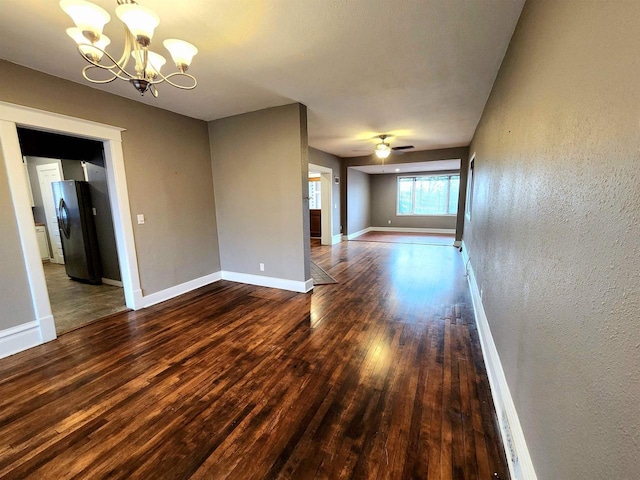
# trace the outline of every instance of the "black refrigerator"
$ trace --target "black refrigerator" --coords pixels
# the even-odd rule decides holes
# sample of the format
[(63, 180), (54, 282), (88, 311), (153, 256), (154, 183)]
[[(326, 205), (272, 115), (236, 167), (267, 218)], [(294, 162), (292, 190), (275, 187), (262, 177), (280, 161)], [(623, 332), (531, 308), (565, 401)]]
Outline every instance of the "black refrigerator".
[(52, 186), (65, 265), (67, 275), (74, 280), (94, 284), (101, 284), (102, 269), (89, 187), (88, 183), (84, 181), (68, 180), (66, 181), (52, 182)]

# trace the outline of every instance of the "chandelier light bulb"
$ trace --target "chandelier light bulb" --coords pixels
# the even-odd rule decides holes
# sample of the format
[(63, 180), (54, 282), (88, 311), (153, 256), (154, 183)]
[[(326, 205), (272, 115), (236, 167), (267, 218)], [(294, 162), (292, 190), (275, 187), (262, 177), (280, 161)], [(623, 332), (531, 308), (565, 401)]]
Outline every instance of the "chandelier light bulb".
[(190, 65), (194, 55), (198, 54), (198, 49), (190, 43), (177, 39), (168, 39), (163, 42), (163, 44), (170, 53), (173, 60), (179, 70), (183, 72), (187, 70)]
[(98, 6), (89, 2), (82, 0), (61, 0), (60, 6), (72, 19), (80, 31), (86, 38), (92, 42), (96, 41), (101, 35), (105, 24), (109, 22), (111, 18), (109, 14), (105, 10)]
[(110, 43), (110, 39), (105, 35), (101, 35), (98, 40), (90, 44), (79, 28), (74, 27), (66, 29), (66, 32), (79, 46), (81, 53), (85, 56), (96, 62), (100, 61), (103, 56), (103, 51)]
[(147, 8), (136, 4), (123, 4), (116, 7), (116, 14), (125, 25), (140, 44), (147, 46), (150, 42), (154, 32), (155, 28), (159, 25), (160, 19), (154, 12)]
[[(145, 70), (147, 78), (155, 79), (158, 75), (162, 66), (166, 63), (166, 59), (162, 56), (152, 51), (147, 51), (147, 64)], [(144, 61), (144, 55), (142, 50), (134, 50), (131, 54), (136, 63), (136, 71), (142, 72)]]

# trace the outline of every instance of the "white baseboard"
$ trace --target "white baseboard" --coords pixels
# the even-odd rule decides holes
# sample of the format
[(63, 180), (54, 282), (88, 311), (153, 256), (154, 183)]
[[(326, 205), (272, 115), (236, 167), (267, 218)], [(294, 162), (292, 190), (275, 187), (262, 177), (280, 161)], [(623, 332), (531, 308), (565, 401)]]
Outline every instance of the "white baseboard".
[(440, 234), (455, 235), (456, 229), (447, 229), (425, 228), (403, 227), (370, 227), (369, 231), (395, 232), (412, 232), (419, 233)]
[(337, 234), (332, 236), (331, 244), (333, 245), (341, 242), (342, 240), (342, 236), (341, 234)]
[(476, 280), (469, 258), (466, 246), (462, 241), (462, 252), (464, 263), (467, 268), (468, 280), (471, 292), (479, 337), (496, 410), (502, 439), (512, 480), (537, 480), (537, 478), (516, 409), (507, 383), (498, 352), (493, 339)]
[(142, 304), (144, 308), (166, 301), (193, 290), (209, 284), (213, 283), (222, 279), (221, 272), (216, 272), (169, 288), (164, 290), (147, 295), (142, 297)]
[(305, 288), (304, 292), (300, 292), (303, 293), (307, 293), (312, 290), (313, 290), (314, 286), (313, 279), (309, 279), (304, 282), (304, 288)]
[(36, 346), (43, 343), (39, 321), (32, 321), (27, 323), (16, 326), (0, 331), (0, 358), (4, 358)]
[(118, 287), (122, 288), (123, 287), (123, 283), (121, 281), (117, 281), (112, 279), (102, 277), (104, 278), (101, 279), (104, 284)]
[(311, 279), (304, 281), (297, 281), (272, 277), (235, 272), (225, 271), (221, 271), (222, 279), (247, 284), (281, 289), (295, 292), (306, 293), (313, 288), (313, 282)]
[(371, 231), (371, 227), (368, 227), (364, 229), (347, 235), (346, 238), (347, 240), (351, 240), (370, 231)]

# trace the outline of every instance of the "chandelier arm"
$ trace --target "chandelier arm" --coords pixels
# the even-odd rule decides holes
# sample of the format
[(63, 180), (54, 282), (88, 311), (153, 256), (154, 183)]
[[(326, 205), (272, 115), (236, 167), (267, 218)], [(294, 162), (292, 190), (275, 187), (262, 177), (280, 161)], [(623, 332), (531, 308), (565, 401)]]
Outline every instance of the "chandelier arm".
[[(150, 84), (154, 85), (166, 82), (174, 87), (185, 90), (189, 90), (194, 89), (197, 85), (197, 79), (192, 75), (187, 73), (181, 72), (175, 72), (170, 74), (166, 76), (159, 72), (157, 72), (161, 79), (156, 81), (149, 81)], [(169, 79), (176, 76), (178, 76), (190, 78), (193, 82), (193, 85), (187, 86), (180, 85), (175, 83)]]
[(104, 80), (97, 80), (90, 78), (88, 74), (87, 73), (90, 69), (97, 68), (93, 65), (86, 65), (82, 70), (82, 74), (85, 79), (92, 83), (99, 84), (105, 84), (110, 83), (116, 79), (117, 78), (127, 80), (122, 77), (120, 77), (113, 72), (109, 72), (112, 74), (112, 77), (108, 79)]
[(125, 43), (122, 55), (118, 62), (113, 62), (118, 64), (122, 70), (127, 65), (132, 48), (131, 45), (131, 41), (132, 35), (128, 29), (128, 27), (124, 24), (125, 38)]
[[(116, 61), (109, 53), (93, 45), (87, 44), (82, 45), (78, 45), (78, 50), (83, 58), (93, 66), (105, 70), (110, 71), (110, 73), (116, 77), (127, 81), (133, 78), (137, 78), (129, 73), (119, 64)], [(84, 46), (88, 46), (99, 51), (109, 59), (114, 65), (103, 65), (95, 61), (83, 53), (81, 49)], [(122, 76), (120, 73), (126, 75), (126, 77)], [(95, 82), (93, 83), (103, 83), (99, 81)], [(113, 69), (117, 68), (117, 70)]]

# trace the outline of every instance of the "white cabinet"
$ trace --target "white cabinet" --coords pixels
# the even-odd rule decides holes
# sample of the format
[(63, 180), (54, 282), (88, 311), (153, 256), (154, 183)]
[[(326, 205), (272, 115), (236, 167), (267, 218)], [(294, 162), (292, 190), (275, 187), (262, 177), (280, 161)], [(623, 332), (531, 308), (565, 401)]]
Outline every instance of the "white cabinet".
[(36, 235), (40, 254), (42, 260), (49, 260), (50, 258), (48, 243), (47, 235), (46, 226), (35, 226)]

